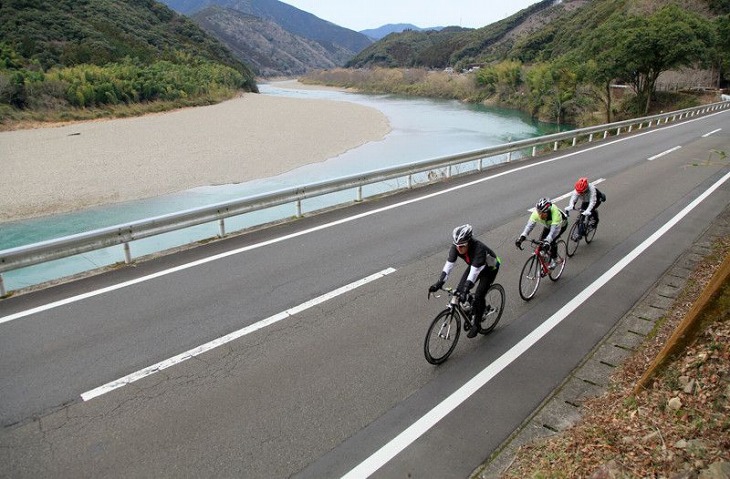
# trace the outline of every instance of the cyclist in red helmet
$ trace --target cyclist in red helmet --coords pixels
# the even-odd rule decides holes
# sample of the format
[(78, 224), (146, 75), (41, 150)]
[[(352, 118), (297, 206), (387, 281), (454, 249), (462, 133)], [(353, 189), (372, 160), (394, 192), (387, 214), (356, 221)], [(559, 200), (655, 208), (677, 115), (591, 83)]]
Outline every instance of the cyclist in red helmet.
[(543, 230), (540, 236), (540, 240), (549, 244), (551, 260), (549, 267), (552, 269), (556, 267), (557, 252), (558, 254), (556, 243), (568, 226), (567, 215), (548, 198), (541, 198), (536, 204), (534, 209), (522, 233), (515, 241), (515, 245), (521, 249), (522, 243), (538, 223), (543, 226)]
[(569, 211), (574, 209), (579, 199), (582, 202), (580, 208), (584, 216), (589, 217), (593, 226), (597, 226), (599, 221), (597, 210), (598, 206), (605, 200), (605, 195), (596, 188), (595, 185), (591, 184), (586, 177), (582, 177), (577, 180), (568, 205), (565, 209), (566, 216), (569, 216)]

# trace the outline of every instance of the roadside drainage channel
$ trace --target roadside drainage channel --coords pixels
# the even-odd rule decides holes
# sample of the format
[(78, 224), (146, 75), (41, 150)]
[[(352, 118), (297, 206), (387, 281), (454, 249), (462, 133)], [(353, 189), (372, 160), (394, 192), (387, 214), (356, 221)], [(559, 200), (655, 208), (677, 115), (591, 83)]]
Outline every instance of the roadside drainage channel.
[(613, 329), (569, 376), (500, 447), (495, 456), (486, 461), (471, 474), (471, 479), (497, 479), (509, 469), (519, 448), (523, 445), (557, 434), (577, 423), (582, 417), (581, 405), (588, 399), (603, 394), (610, 385), (612, 374), (621, 363), (639, 349), (656, 324), (672, 307), (676, 299), (680, 295), (696, 265), (712, 252), (712, 245), (719, 239), (730, 235), (730, 205), (728, 205), (695, 242), (617, 324)]

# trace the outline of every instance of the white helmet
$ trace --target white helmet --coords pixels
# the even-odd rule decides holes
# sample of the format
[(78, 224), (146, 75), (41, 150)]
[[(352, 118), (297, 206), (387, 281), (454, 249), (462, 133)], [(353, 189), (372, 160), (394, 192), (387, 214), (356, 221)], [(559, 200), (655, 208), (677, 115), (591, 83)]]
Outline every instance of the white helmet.
[(472, 226), (469, 224), (465, 224), (454, 229), (452, 234), (453, 240), (454, 245), (463, 244), (469, 241), (472, 237)]

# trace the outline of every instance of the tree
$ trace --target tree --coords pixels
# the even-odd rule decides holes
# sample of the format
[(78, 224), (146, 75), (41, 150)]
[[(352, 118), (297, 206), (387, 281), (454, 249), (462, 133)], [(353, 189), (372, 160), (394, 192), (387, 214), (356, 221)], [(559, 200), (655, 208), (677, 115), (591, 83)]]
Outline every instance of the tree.
[(598, 87), (598, 92), (593, 96), (605, 106), (607, 124), (612, 122), (612, 102), (611, 85), (617, 78), (621, 77), (624, 71), (624, 58), (625, 53), (619, 46), (627, 21), (625, 15), (615, 15), (603, 23), (588, 36), (582, 47), (578, 51), (577, 55), (588, 61), (580, 62), (577, 57), (572, 59), (574, 63), (581, 66), (585, 80), (589, 83)]
[(617, 48), (623, 62), (621, 74), (633, 87), (640, 101), (645, 105), (643, 114), (648, 114), (651, 100), (654, 94), (657, 79), (662, 72), (675, 68), (707, 62), (710, 49), (715, 43), (714, 31), (709, 22), (695, 14), (682, 9), (673, 3), (664, 7), (648, 17), (634, 17), (628, 18)]

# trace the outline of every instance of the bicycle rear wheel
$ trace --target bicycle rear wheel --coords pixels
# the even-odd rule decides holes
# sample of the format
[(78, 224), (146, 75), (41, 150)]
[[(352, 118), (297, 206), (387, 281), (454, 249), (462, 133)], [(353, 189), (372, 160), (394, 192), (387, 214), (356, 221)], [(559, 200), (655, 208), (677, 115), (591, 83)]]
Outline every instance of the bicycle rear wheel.
[(458, 341), (461, 329), (461, 324), (459, 315), (455, 310), (447, 309), (437, 315), (429, 327), (424, 344), (424, 352), (426, 360), (430, 363), (436, 365), (443, 363), (454, 350)]
[(495, 283), (491, 285), (487, 291), (486, 298), (486, 308), (481, 323), (480, 334), (488, 334), (495, 328), (501, 318), (505, 301), (505, 292), (503, 286)]
[(567, 260), (565, 252), (567, 248), (565, 241), (559, 239), (556, 243), (557, 252), (556, 263), (556, 267), (550, 271), (549, 276), (552, 281), (557, 281), (561, 276), (563, 272)]
[(575, 253), (580, 243), (581, 238), (579, 234), (579, 223), (576, 221), (570, 229), (567, 243), (566, 252), (568, 257), (572, 257)]
[(593, 240), (595, 236), (597, 228), (597, 225), (594, 226), (587, 226), (586, 228), (587, 232), (586, 230), (585, 240), (587, 244), (590, 244)]
[(526, 261), (522, 269), (519, 280), (519, 292), (522, 299), (526, 301), (530, 300), (535, 294), (539, 286), (541, 276), (540, 273), (541, 266), (537, 256), (533, 254)]

